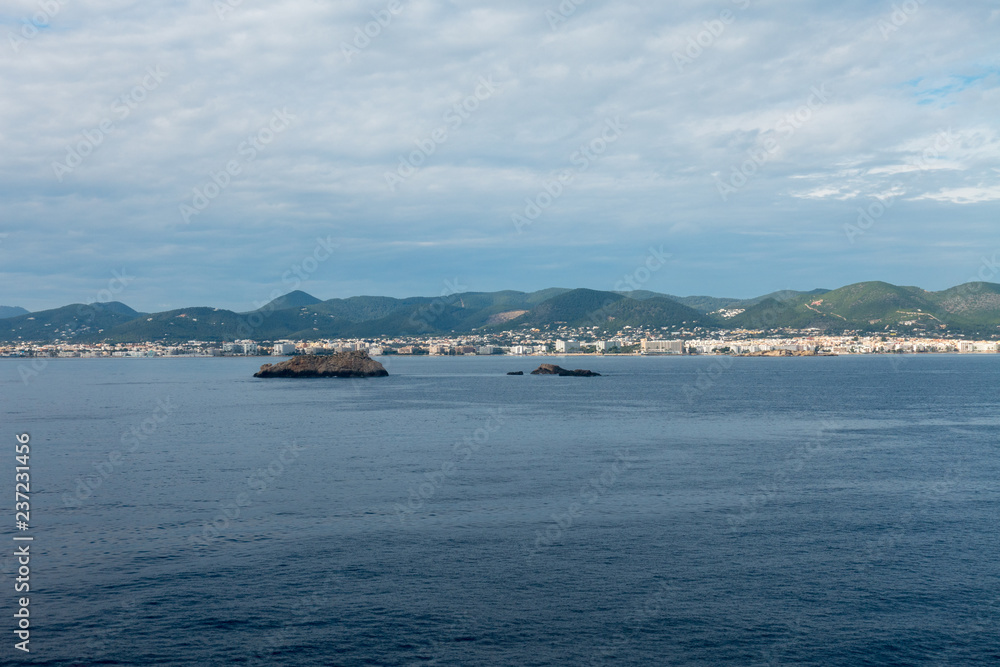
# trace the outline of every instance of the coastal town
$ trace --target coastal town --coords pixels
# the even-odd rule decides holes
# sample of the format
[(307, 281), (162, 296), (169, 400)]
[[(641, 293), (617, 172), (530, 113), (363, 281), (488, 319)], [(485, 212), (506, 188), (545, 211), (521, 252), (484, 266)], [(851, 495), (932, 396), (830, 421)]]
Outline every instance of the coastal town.
[(298, 340), (254, 340), (120, 343), (26, 342), (0, 344), (0, 357), (34, 358), (163, 357), (289, 356), (300, 354), (329, 354), (363, 349), (373, 356), (394, 355), (425, 355), (429, 356), (498, 355), (530, 356), (535, 355), (693, 355), (768, 356), (944, 353), (998, 353), (998, 341), (903, 336), (893, 332), (877, 335), (859, 332), (830, 335), (810, 330), (762, 331), (712, 331), (671, 328), (658, 329), (626, 327), (612, 337), (601, 337), (593, 329), (559, 327), (510, 332), (460, 335), (450, 337), (401, 337), (393, 338)]

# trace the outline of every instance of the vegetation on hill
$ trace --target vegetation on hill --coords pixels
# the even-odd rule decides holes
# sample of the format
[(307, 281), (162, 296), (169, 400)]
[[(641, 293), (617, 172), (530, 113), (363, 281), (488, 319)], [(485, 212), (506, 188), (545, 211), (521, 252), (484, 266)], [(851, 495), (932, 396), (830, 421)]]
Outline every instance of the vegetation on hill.
[(784, 291), (746, 300), (716, 299), (712, 297), (671, 297), (648, 291), (620, 292), (556, 288), (530, 293), (513, 291), (460, 293), (433, 297), (392, 298), (363, 296), (323, 301), (298, 290), (279, 298), (256, 311), (241, 313), (208, 307), (190, 308), (150, 314), (140, 313), (121, 303), (77, 304), (35, 313), (25, 313), (0, 320), (0, 341), (159, 342), (337, 338), (363, 338), (443, 334), (539, 328), (551, 329), (588, 327), (596, 334), (613, 334), (627, 327), (652, 327), (667, 331), (699, 327), (760, 330), (789, 329), (815, 329), (828, 332), (851, 330), (870, 332), (890, 331), (932, 334), (938, 332), (990, 338), (1000, 333), (1000, 284), (970, 283), (939, 292), (868, 281), (832, 290)]
[(0, 340), (17, 341), (100, 340), (108, 332), (117, 326), (134, 320), (142, 314), (119, 302), (110, 303), (74, 304), (54, 309), (24, 314), (0, 321)]
[(690, 327), (713, 324), (714, 320), (693, 309), (661, 296), (655, 296), (639, 300), (614, 292), (606, 292), (577, 288), (544, 301), (524, 315), (505, 324), (502, 328), (537, 327), (556, 325), (564, 325), (568, 327), (594, 327), (603, 332), (616, 332), (627, 326), (646, 326), (665, 327), (685, 325)]
[(4, 319), (14, 317), (21, 315), (27, 314), (30, 312), (22, 307), (0, 306), (0, 319)]

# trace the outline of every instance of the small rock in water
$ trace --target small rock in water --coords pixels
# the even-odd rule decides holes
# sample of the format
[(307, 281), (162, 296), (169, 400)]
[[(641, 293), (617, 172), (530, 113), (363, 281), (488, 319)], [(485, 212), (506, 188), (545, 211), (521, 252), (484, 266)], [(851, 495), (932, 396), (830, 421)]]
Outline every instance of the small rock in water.
[(370, 358), (367, 351), (353, 351), (327, 355), (300, 355), (274, 365), (264, 364), (253, 377), (264, 378), (280, 377), (285, 378), (306, 378), (329, 377), (352, 378), (389, 376), (382, 364)]
[(589, 377), (599, 377), (601, 374), (588, 370), (579, 369), (573, 370), (569, 370), (553, 364), (541, 364), (538, 369), (530, 373), (536, 375), (551, 375), (566, 376)]

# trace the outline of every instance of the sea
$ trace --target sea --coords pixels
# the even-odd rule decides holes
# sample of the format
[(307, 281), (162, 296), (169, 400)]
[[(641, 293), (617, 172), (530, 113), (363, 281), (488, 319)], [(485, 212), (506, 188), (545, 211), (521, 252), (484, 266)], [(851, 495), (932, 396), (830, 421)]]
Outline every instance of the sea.
[[(802, 358), (612, 357), (381, 357), (391, 376), (371, 379), (254, 379), (262, 358), (0, 359), (0, 481), (6, 516), (0, 553), (0, 664), (56, 665), (998, 665), (1000, 656), (1000, 355), (847, 356)], [(25, 531), (15, 528), (15, 445), (23, 432), (30, 438), (30, 521)], [(16, 648), (20, 597), (30, 597), (30, 654)], [(532, 376), (542, 362), (597, 371), (601, 377)], [(26, 577), (13, 551), (27, 543), (31, 554)], [(14, 592), (17, 578), (26, 578), (30, 593)]]

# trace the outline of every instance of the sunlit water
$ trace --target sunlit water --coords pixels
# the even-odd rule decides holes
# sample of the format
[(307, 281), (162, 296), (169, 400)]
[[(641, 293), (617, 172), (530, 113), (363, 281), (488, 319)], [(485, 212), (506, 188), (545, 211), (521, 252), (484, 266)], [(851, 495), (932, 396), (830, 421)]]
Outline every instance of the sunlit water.
[(3, 440), (9, 454), (0, 473), (9, 516), (6, 541), (13, 546), (14, 434), (27, 431), (32, 439), (31, 655), (14, 651), (13, 547), (3, 548), (2, 657), (41, 665), (108, 664), (410, 665), (719, 664), (743, 665), (996, 664), (1000, 658), (1000, 445), (1000, 356), (918, 356), (772, 359), (578, 357), (557, 363), (599, 371), (600, 378), (508, 377), (506, 371), (534, 369), (540, 358), (392, 358), (388, 378), (364, 380), (259, 380), (251, 377), (262, 359), (56, 359), (23, 382), (23, 360), (0, 360)]

